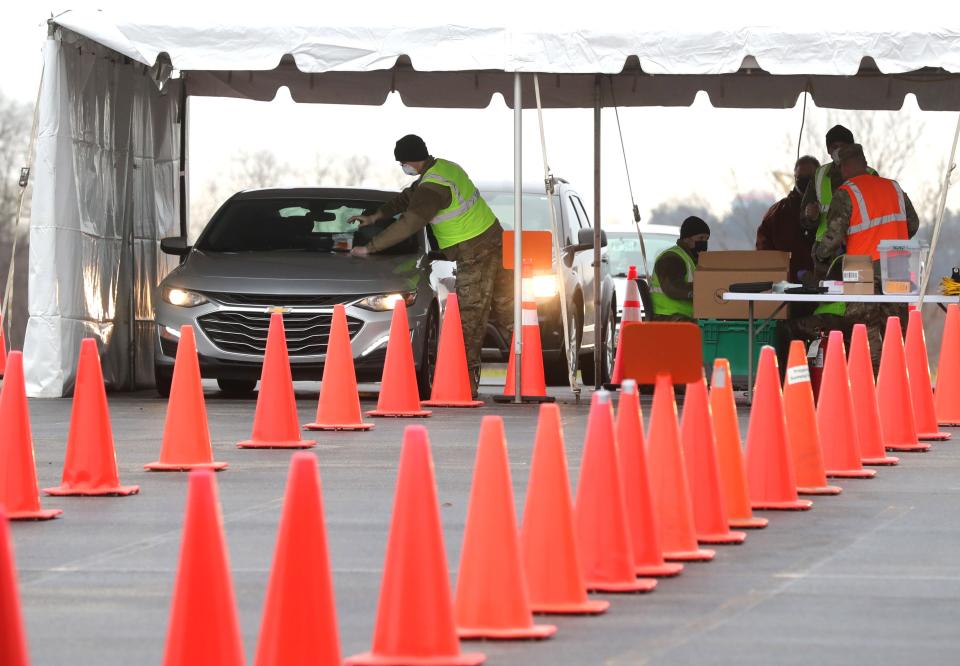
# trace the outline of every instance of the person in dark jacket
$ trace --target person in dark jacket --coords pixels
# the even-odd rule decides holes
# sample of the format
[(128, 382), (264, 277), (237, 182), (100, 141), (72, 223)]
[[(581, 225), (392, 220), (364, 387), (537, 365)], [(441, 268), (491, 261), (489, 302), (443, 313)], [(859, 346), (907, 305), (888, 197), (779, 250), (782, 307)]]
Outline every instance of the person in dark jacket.
[(789, 280), (796, 283), (802, 280), (804, 273), (813, 269), (812, 251), (814, 240), (814, 232), (803, 227), (801, 223), (802, 217), (801, 203), (805, 192), (820, 164), (816, 158), (806, 155), (796, 161), (794, 169), (795, 185), (785, 197), (771, 206), (765, 215), (757, 231), (756, 249), (790, 252)]

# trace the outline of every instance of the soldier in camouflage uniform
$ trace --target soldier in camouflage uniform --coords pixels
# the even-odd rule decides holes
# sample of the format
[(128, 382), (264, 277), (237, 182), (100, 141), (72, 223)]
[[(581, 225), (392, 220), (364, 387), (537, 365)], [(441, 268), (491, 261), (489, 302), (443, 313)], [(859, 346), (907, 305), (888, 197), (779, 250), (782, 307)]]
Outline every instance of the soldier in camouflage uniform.
[(354, 247), (353, 256), (366, 256), (390, 247), (418, 232), (429, 224), (439, 248), (447, 259), (457, 262), (456, 286), (473, 397), (477, 396), (480, 373), (482, 345), (488, 320), (492, 319), (506, 340), (510, 338), (513, 322), (513, 272), (502, 268), (502, 226), (463, 169), (452, 162), (431, 157), (422, 138), (408, 134), (397, 142), (394, 154), (406, 174), (420, 176), (413, 184), (372, 214), (356, 216), (350, 220), (365, 225), (402, 215), (365, 245)]
[[(850, 230), (854, 203), (845, 186), (834, 193), (827, 215), (827, 229), (822, 239), (814, 247), (814, 257), (818, 271), (822, 271), (846, 252), (851, 236)], [(899, 316), (904, 328), (907, 320), (907, 309), (905, 305), (892, 303), (861, 303), (853, 302), (847, 304), (843, 327), (850, 331), (855, 323), (866, 324), (875, 373), (878, 369), (882, 346), (881, 334), (884, 330), (888, 316)], [(885, 180), (875, 176), (868, 176), (867, 165), (862, 148), (859, 144), (852, 144), (839, 149), (839, 159), (844, 180), (848, 186), (851, 179), (863, 176)], [(919, 227), (919, 218), (907, 194), (902, 192), (902, 200), (906, 221), (906, 233), (908, 238), (913, 238)], [(875, 257), (874, 262), (875, 293), (881, 294), (881, 271), (879, 262)], [(871, 209), (871, 201), (867, 196), (862, 211)], [(900, 190), (894, 181), (886, 181), (893, 184)]]

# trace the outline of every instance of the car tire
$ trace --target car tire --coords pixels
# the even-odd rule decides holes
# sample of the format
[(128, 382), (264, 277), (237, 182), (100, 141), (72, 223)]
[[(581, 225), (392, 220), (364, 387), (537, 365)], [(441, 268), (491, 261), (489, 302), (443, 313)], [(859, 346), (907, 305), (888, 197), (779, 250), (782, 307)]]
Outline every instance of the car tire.
[(431, 396), (433, 377), (436, 365), (439, 342), (439, 319), (436, 307), (430, 307), (425, 329), (424, 346), (419, 367), (417, 367), (417, 382), (420, 400), (429, 400)]
[[(568, 366), (566, 349), (562, 349), (559, 362), (544, 358), (544, 370), (545, 382), (547, 386), (569, 386)], [(576, 352), (574, 356), (575, 362), (579, 361), (579, 351), (582, 338), (583, 315), (579, 305), (575, 303), (568, 310), (569, 323), (570, 329), (576, 337)], [(576, 372), (576, 366), (573, 371)]]
[(172, 370), (165, 367), (155, 366), (155, 378), (156, 390), (161, 398), (169, 398), (172, 384)]
[(257, 380), (250, 380), (226, 379), (218, 378), (217, 383), (220, 391), (229, 397), (248, 397), (255, 389), (257, 384)]
[[(616, 348), (616, 329), (615, 320), (616, 310), (612, 305), (604, 320), (601, 338), (601, 371), (600, 386), (609, 383), (615, 358)], [(593, 355), (581, 358), (581, 370), (582, 378), (584, 386), (596, 386), (596, 381)]]

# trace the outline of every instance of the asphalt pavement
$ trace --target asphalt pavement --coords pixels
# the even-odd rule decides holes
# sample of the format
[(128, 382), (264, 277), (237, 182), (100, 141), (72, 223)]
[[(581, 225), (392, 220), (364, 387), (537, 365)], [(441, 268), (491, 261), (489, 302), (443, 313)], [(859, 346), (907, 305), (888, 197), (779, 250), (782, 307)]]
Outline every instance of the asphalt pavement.
[[(552, 617), (560, 629), (554, 638), (539, 642), (465, 644), (465, 649), (485, 651), (489, 664), (557, 665), (622, 664), (960, 664), (960, 441), (947, 441), (925, 454), (902, 454), (899, 467), (881, 469), (874, 480), (841, 480), (842, 496), (817, 498), (810, 513), (764, 512), (772, 521), (766, 530), (751, 531), (744, 546), (719, 546), (715, 562), (689, 565), (679, 578), (665, 580), (649, 595), (605, 596), (613, 605), (607, 614), (594, 617)], [(141, 485), (141, 494), (123, 498), (43, 498), (44, 506), (64, 509), (58, 521), (12, 524), (28, 641), (34, 666), (156, 664), (161, 662), (180, 542), (187, 474), (143, 472), (142, 465), (157, 458), (167, 403), (147, 392), (109, 396), (122, 483)], [(403, 427), (414, 422), (429, 427), (452, 582), (456, 574), (481, 414), (499, 414), (505, 421), (518, 515), (523, 503), (536, 422), (536, 406), (493, 405), (474, 410), (438, 410), (427, 420), (377, 419), (375, 430), (364, 433), (313, 433), (320, 465), (343, 656), (367, 651), (371, 641)], [(229, 469), (217, 475), (245, 649), (252, 662), (290, 453), (276, 450), (237, 450), (234, 443), (249, 437), (255, 402), (223, 398), (208, 384), (207, 406), (216, 459), (230, 462)], [(70, 400), (34, 400), (30, 404), (40, 487), (59, 483), (70, 412)], [(588, 407), (561, 396), (571, 478), (576, 482)], [(298, 385), (300, 421), (313, 420), (317, 385)], [(741, 410), (745, 434), (747, 411)]]

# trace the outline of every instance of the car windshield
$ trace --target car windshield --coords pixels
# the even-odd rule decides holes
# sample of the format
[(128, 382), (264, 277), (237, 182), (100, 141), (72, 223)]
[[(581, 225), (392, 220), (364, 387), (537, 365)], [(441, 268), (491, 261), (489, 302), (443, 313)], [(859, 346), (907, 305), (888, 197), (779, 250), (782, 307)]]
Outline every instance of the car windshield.
[[(640, 244), (637, 234), (618, 236), (608, 235), (607, 256), (614, 277), (626, 277), (629, 265), (637, 266), (638, 272), (643, 273), (643, 262), (641, 257)], [(677, 237), (672, 235), (647, 232), (643, 234), (648, 266), (652, 265), (658, 255), (666, 249), (676, 243)]]
[[(376, 210), (383, 202), (359, 200), (303, 198), (265, 198), (261, 199), (239, 199), (229, 202), (213, 219), (198, 241), (198, 249), (211, 252), (303, 251), (326, 253), (348, 251), (355, 245), (364, 245), (394, 220), (385, 220), (362, 228), (348, 222), (351, 217)], [(380, 253), (396, 256), (420, 252), (420, 233), (415, 235)]]
[[(531, 194), (527, 193), (522, 195), (523, 229), (528, 230), (541, 230), (552, 231), (546, 194)], [(491, 192), (483, 191), (482, 195), (500, 222), (504, 229), (514, 229), (514, 193), (498, 191)], [(559, 212), (557, 212), (557, 218), (559, 223)]]

